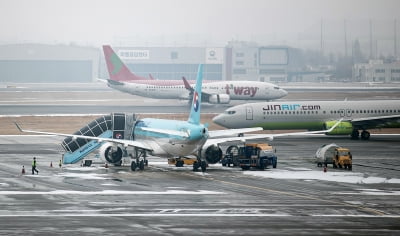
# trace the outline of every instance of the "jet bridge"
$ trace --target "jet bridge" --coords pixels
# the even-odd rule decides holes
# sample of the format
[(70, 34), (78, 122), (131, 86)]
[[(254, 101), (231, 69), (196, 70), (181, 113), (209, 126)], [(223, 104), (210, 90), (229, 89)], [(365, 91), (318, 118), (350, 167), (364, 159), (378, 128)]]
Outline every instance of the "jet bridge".
[[(136, 120), (135, 114), (131, 113), (112, 113), (109, 115), (105, 115), (98, 118), (87, 124), (77, 131), (72, 134), (77, 135), (82, 135), (87, 136), (107, 138), (124, 139), (133, 139), (133, 130)], [(78, 138), (66, 137), (61, 144), (66, 153), (63, 156), (63, 164), (72, 164), (77, 162), (81, 160), (89, 154), (100, 147), (103, 143), (93, 140)]]

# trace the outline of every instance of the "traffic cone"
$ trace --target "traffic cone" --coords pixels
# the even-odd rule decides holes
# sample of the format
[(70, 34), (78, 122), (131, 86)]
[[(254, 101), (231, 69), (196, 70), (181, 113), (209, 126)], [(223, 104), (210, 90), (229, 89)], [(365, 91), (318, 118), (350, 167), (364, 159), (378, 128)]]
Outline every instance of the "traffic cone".
[(20, 173), (25, 174), (25, 169), (23, 165), (22, 170), (22, 172)]
[(52, 168), (53, 167), (52, 162), (51, 160), (50, 167)]
[(327, 172), (327, 167), (324, 167), (323, 171), (326, 172)]

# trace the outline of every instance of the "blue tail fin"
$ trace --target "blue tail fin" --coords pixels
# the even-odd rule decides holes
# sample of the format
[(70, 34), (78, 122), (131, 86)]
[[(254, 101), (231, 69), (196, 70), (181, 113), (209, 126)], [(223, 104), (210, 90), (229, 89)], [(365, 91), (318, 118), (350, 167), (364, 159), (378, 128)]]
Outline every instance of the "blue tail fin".
[(200, 124), (201, 99), (202, 91), (203, 68), (203, 66), (201, 63), (198, 68), (197, 76), (196, 81), (196, 85), (194, 89), (192, 104), (190, 114), (188, 120), (189, 123), (196, 124)]

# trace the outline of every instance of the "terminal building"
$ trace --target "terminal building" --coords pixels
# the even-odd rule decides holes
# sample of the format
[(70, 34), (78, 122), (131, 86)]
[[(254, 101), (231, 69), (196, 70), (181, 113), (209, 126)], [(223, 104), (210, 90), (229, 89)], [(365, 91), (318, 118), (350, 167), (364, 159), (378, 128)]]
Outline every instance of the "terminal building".
[[(115, 46), (111, 45), (114, 50), (133, 72), (139, 75), (147, 77), (151, 76), (157, 79), (180, 80), (183, 76), (189, 79), (195, 79), (197, 70), (199, 64), (204, 64), (204, 79), (209, 80), (225, 80), (229, 81), (236, 80), (261, 81), (276, 83), (283, 82), (313, 80), (312, 76), (300, 72), (305, 66), (299, 50), (284, 46), (260, 46), (254, 43), (238, 41), (231, 41), (224, 47), (151, 47)], [(0, 82), (15, 82), (48, 83), (91, 82), (99, 78), (105, 79), (109, 78), (105, 62), (104, 55), (101, 48), (83, 47), (71, 45), (14, 44), (16, 45), (0, 45)]]
[(380, 82), (387, 83), (396, 82), (400, 82), (400, 63), (399, 61), (391, 63), (385, 63), (381, 60), (370, 60), (369, 63), (365, 63), (355, 64), (353, 67), (352, 76), (353, 74), (353, 81), (358, 82)]

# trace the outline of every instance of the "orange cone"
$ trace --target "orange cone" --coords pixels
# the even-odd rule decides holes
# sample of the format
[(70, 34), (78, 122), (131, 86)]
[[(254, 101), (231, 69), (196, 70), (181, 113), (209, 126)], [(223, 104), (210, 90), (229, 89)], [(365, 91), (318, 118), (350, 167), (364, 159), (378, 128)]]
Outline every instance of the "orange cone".
[(50, 163), (50, 167), (53, 167), (52, 162)]
[(20, 173), (25, 174), (25, 169), (23, 165), (22, 170), (22, 172)]
[(327, 172), (327, 168), (325, 166), (323, 170), (325, 172)]

